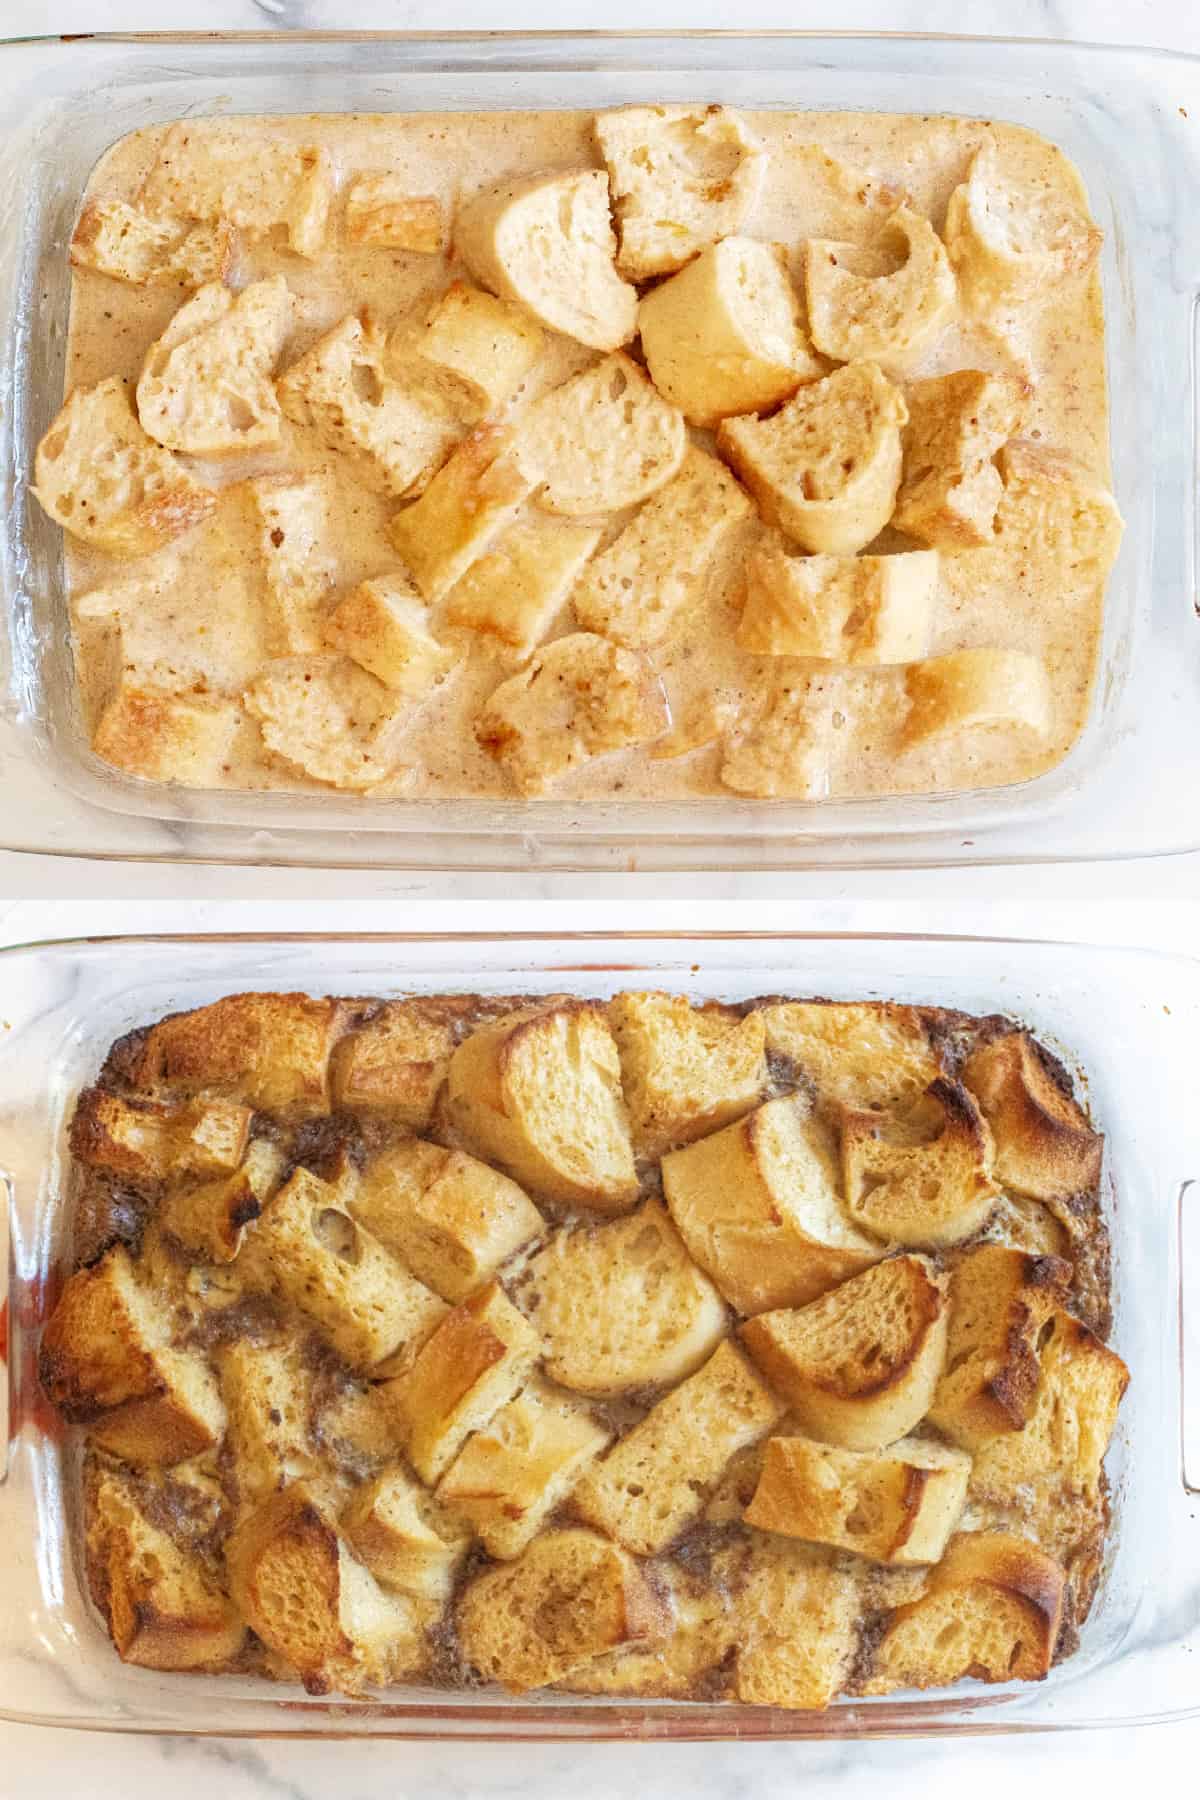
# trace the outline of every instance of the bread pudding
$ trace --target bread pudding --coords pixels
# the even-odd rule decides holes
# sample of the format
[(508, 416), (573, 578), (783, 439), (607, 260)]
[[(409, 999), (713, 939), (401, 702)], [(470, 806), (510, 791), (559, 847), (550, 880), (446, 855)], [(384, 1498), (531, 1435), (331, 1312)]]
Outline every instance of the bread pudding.
[(122, 1659), (155, 1670), (248, 1673), (355, 1697), (406, 1684), (714, 1701), (814, 1710), (847, 1696), (1040, 1678), (1075, 1648), (1101, 1577), (1111, 1510), (1104, 1460), (1129, 1372), (1110, 1346), (1109, 1243), (1100, 1200), (1103, 1144), (1062, 1065), (1018, 1022), (907, 1004), (764, 998), (734, 1005), (631, 990), (607, 1002), (566, 995), (376, 999), (241, 993), (139, 1029), (116, 1043), (71, 1119), (73, 1264), (39, 1347), (42, 1386), (82, 1439), (81, 1558), (86, 1585)]
[(65, 404), (37, 451), (35, 494), (64, 530), (79, 709), (94, 755), (126, 775), (193, 788), (286, 789), (391, 799), (800, 800), (960, 791), (1028, 780), (1062, 760), (1085, 724), (1097, 666), (1105, 585), (1122, 533), (1110, 479), (1099, 243), (1079, 174), (1053, 144), (1003, 121), (640, 104), (611, 111), (204, 118), (145, 128), (115, 144), (92, 174), (75, 231)]

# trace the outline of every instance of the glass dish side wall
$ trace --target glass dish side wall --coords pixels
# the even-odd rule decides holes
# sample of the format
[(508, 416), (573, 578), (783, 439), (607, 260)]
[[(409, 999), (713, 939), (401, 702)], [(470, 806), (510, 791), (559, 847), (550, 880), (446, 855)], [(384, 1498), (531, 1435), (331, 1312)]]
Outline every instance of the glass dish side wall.
[[(12, 1182), (9, 1314), (11, 1422), (7, 1478), (0, 1492), (11, 1569), (0, 1619), (0, 1691), (8, 1716), (101, 1729), (519, 1737), (794, 1737), (1055, 1729), (1175, 1716), (1198, 1707), (1192, 1654), (1200, 1643), (1200, 1529), (1181, 1481), (1180, 1196), (1198, 1152), (1191, 1075), (1200, 1020), (1200, 965), (1184, 959), (1066, 945), (939, 939), (627, 937), (618, 938), (117, 940), (44, 946), (3, 953), (0, 969), (11, 1032), (0, 1056), (0, 1160)], [(262, 1682), (166, 1676), (120, 1665), (79, 1587), (69, 1528), (72, 1464), (36, 1387), (34, 1348), (66, 1244), (60, 1192), (64, 1124), (77, 1089), (91, 1077), (115, 1035), (158, 1015), (249, 987), (337, 992), (576, 991), (604, 996), (632, 983), (734, 999), (767, 992), (909, 999), (1019, 1015), (1087, 1075), (1093, 1110), (1109, 1132), (1108, 1202), (1114, 1247), (1115, 1343), (1135, 1374), (1110, 1459), (1116, 1522), (1102, 1591), (1078, 1652), (1037, 1688), (962, 1688), (940, 1698), (842, 1702), (819, 1716), (703, 1704), (538, 1700), (396, 1689), (383, 1705), (310, 1699)]]
[[(298, 37), (262, 42), (92, 42), (8, 48), (0, 58), (0, 120), (12, 130), (0, 162), (11, 174), (0, 261), (18, 401), (5, 451), (16, 499), (3, 552), (11, 620), (11, 713), (0, 721), (0, 756), (23, 770), (8, 835), (16, 847), (254, 862), (370, 863), (410, 867), (626, 867), (632, 853), (641, 868), (909, 864), (1150, 853), (1200, 843), (1200, 811), (1178, 802), (1200, 760), (1191, 718), (1200, 688), (1200, 631), (1191, 609), (1191, 425), (1186, 381), (1200, 254), (1182, 225), (1200, 193), (1200, 176), (1176, 108), (1200, 77), (1188, 58), (1000, 43), (745, 36), (596, 38), (336, 41)], [(1116, 492), (1130, 526), (1113, 581), (1092, 722), (1066, 762), (1037, 781), (983, 794), (810, 805), (701, 800), (685, 804), (369, 802), (328, 795), (189, 794), (120, 777), (82, 749), (66, 638), (59, 534), (23, 494), (35, 443), (59, 403), (68, 284), (65, 253), (76, 202), (96, 157), (125, 131), (186, 112), (602, 106), (637, 98), (724, 99), (743, 104), (955, 112), (1015, 119), (1059, 143), (1080, 166), (1107, 239), (1104, 264)]]

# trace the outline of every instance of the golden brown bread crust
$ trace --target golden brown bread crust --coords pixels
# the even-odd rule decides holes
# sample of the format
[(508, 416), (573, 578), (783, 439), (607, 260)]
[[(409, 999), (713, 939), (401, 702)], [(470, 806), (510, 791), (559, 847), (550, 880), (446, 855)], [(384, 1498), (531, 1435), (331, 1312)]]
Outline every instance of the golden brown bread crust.
[(996, 1039), (976, 1051), (963, 1066), (963, 1081), (975, 1094), (990, 1123), (996, 1143), (996, 1172), (1001, 1181), (1034, 1198), (1047, 1199), (1088, 1190), (1099, 1180), (1104, 1139), (1092, 1129), (1078, 1104), (1059, 1084), (1027, 1033), (1015, 1032)]

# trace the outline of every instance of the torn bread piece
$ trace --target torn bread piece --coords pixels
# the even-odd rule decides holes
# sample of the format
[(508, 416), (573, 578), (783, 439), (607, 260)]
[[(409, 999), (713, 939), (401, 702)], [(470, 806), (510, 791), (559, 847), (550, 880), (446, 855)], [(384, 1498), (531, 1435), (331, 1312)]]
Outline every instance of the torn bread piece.
[(201, 694), (168, 691), (141, 683), (135, 676), (123, 678), (102, 711), (93, 734), (92, 747), (99, 758), (127, 772), (154, 781), (179, 782), (192, 787), (213, 787), (228, 769), (233, 742), (243, 716), (235, 703)]
[(668, 710), (661, 681), (646, 658), (592, 633), (578, 632), (556, 640), (537, 652), (527, 667), (502, 684), (490, 696), (476, 721), (476, 738), (482, 748), (501, 765), (519, 792), (533, 796), (590, 759), (653, 741), (668, 725)]
[(164, 1230), (193, 1254), (212, 1264), (233, 1263), (240, 1250), (249, 1224), (260, 1215), (263, 1205), (276, 1188), (285, 1163), (281, 1149), (267, 1138), (251, 1141), (240, 1167), (222, 1178), (170, 1189), (158, 1215)]
[(346, 241), (357, 246), (400, 250), (428, 256), (441, 255), (448, 232), (443, 204), (435, 195), (414, 195), (405, 177), (391, 172), (357, 175), (349, 186), (345, 202), (344, 221)]
[(855, 1452), (796, 1437), (773, 1437), (766, 1444), (762, 1471), (753, 1499), (744, 1514), (745, 1521), (759, 1529), (822, 1544), (880, 1562), (907, 1565), (938, 1562), (963, 1513), (972, 1459), (961, 1451), (918, 1438), (903, 1438), (882, 1452)]
[(219, 283), (206, 284), (181, 306), (146, 355), (135, 392), (141, 426), (163, 446), (192, 455), (219, 457), (278, 446), (282, 421), (271, 374), (292, 324), (293, 302), (284, 277), (278, 276), (250, 284), (236, 295)]
[(820, 1100), (856, 1107), (884, 1108), (912, 1102), (943, 1073), (928, 1021), (920, 1008), (894, 1002), (843, 1002), (815, 1000), (783, 1002), (764, 1006), (762, 1012), (768, 1050), (816, 1087)]
[(464, 423), (473, 425), (498, 412), (515, 395), (535, 366), (546, 342), (544, 332), (522, 309), (464, 281), (454, 281), (428, 309), (420, 323), (404, 322), (392, 333), (388, 345), (389, 366), (401, 377), (408, 358), (418, 358), (423, 371), (430, 373), (444, 389), (448, 402)]
[(1044, 1062), (1028, 1033), (1013, 1031), (997, 1037), (975, 1051), (963, 1067), (962, 1080), (975, 1095), (991, 1127), (995, 1142), (997, 1178), (1005, 1185), (1039, 1200), (1088, 1191), (1100, 1177), (1104, 1138), (1094, 1130), (1064, 1081)]
[[(841, 362), (902, 357), (925, 341), (942, 322), (955, 301), (956, 280), (944, 245), (927, 219), (904, 203), (881, 218), (875, 244), (867, 249), (855, 244), (812, 238), (805, 244), (804, 261), (809, 330), (816, 348)], [(893, 266), (882, 270), (877, 267), (880, 256)]]
[(454, 226), (454, 248), (474, 278), (495, 294), (520, 306), (542, 325), (600, 351), (612, 351), (629, 342), (637, 331), (637, 291), (616, 273), (616, 243), (610, 219), (608, 181), (604, 171), (589, 169), (562, 174), (536, 174), (511, 181), (478, 195), (459, 209)]
[(362, 789), (374, 787), (395, 773), (397, 764), (395, 735), (410, 711), (404, 700), (349, 657), (333, 654), (283, 658), (268, 664), (242, 695), (244, 707), (258, 722), (264, 744), (272, 754), (316, 780), (337, 788)]
[(992, 1134), (971, 1092), (956, 1081), (940, 1077), (902, 1113), (883, 1113), (861, 1108), (843, 1108), (840, 1117), (841, 1158), (847, 1211), (860, 1227), (882, 1240), (914, 1248), (945, 1249), (972, 1237), (985, 1225), (999, 1190), (993, 1170)]
[(198, 224), (153, 218), (123, 201), (90, 201), (82, 211), (71, 239), (70, 260), (74, 267), (87, 269), (132, 285), (175, 285), (195, 289), (208, 282), (222, 282), (228, 277), (234, 256), (235, 236), (229, 223)]
[(435, 1102), (457, 1040), (453, 1019), (416, 999), (383, 1002), (368, 1019), (342, 1038), (334, 1050), (332, 1069), (333, 1098), (338, 1109), (382, 1117), (415, 1132), (425, 1129), (432, 1120)]
[(74, 390), (39, 443), (36, 454), (34, 493), (47, 514), (73, 536), (113, 556), (130, 557), (150, 554), (208, 517), (218, 503), (216, 494), (196, 480), (173, 456), (146, 433), (136, 417), (127, 388), (112, 376), (90, 388)]
[(848, 691), (843, 667), (807, 667), (801, 662), (789, 662), (785, 673), (771, 675), (765, 688), (740, 709), (725, 737), (719, 777), (724, 786), (747, 797), (817, 800), (829, 797), (835, 753), (835, 733), (847, 718)]
[(757, 655), (799, 657), (843, 663), (882, 664), (910, 662), (928, 655), (938, 584), (938, 559), (936, 551), (899, 552), (882, 556), (805, 555), (798, 552), (774, 530), (755, 546), (746, 559), (744, 604), (736, 638), (742, 649)]
[(970, 648), (911, 663), (904, 673), (909, 706), (902, 729), (904, 745), (922, 744), (937, 736), (982, 728), (1023, 731), (1035, 738), (1045, 738), (1051, 729), (1053, 698), (1046, 666), (1040, 658), (1030, 653), (988, 648)]
[(255, 516), (266, 587), (268, 643), (274, 655), (306, 654), (320, 649), (319, 607), (337, 580), (337, 561), (333, 551), (336, 496), (330, 475), (325, 470), (299, 475), (269, 475), (251, 479), (244, 485)]
[(1025, 439), (1014, 438), (999, 451), (997, 461), (1004, 487), (997, 507), (992, 547), (1003, 557), (1035, 558), (1041, 566), (1050, 568), (1058, 580), (1094, 582), (1105, 580), (1118, 554), (1125, 526), (1111, 492), (1073, 457)]
[(749, 498), (721, 462), (690, 444), (674, 477), (642, 506), (622, 532), (586, 569), (571, 595), (578, 624), (631, 649), (649, 649), (674, 635), (692, 605), (702, 596), (710, 569), (730, 534), (753, 514)]
[(734, 1590), (735, 1645), (734, 1693), (743, 1704), (813, 1711), (825, 1709), (848, 1681), (858, 1646), (863, 1598), (859, 1572), (820, 1548), (775, 1537), (755, 1536), (746, 1550), (732, 1552), (725, 1567)]
[(222, 1098), (199, 1098), (174, 1105), (138, 1097), (128, 1097), (95, 1085), (80, 1094), (71, 1120), (70, 1144), (73, 1157), (90, 1167), (105, 1169), (137, 1184), (162, 1182), (170, 1175), (184, 1176), (213, 1175), (237, 1169), (245, 1156), (252, 1117), (250, 1108)]
[(904, 472), (891, 524), (920, 541), (949, 552), (990, 542), (1003, 486), (995, 456), (1018, 430), (1028, 402), (1030, 386), (1017, 378), (968, 368), (911, 383), (905, 390), (909, 416), (904, 442)]
[(1053, 187), (1033, 188), (1015, 183), (1004, 174), (995, 140), (988, 136), (973, 156), (966, 181), (952, 192), (947, 206), (945, 235), (950, 257), (971, 307), (984, 314), (1002, 304), (1050, 297), (1062, 281), (1089, 271), (1098, 257), (1104, 236), (1088, 216), (1081, 192), (1078, 204)]
[(454, 650), (438, 641), (430, 628), (430, 611), (402, 573), (365, 581), (345, 593), (324, 620), (324, 641), (328, 647), (350, 658), (392, 692), (408, 699), (420, 699), (443, 681), (459, 660)]
[(663, 399), (638, 365), (625, 355), (616, 352), (547, 394), (535, 404), (521, 422), (517, 441), (520, 463), (538, 487), (538, 503), (551, 512), (578, 516), (609, 512), (641, 502), (664, 487), (678, 471), (687, 446), (683, 415)]
[(484, 424), (469, 435), (432, 479), (421, 497), (392, 518), (388, 530), (393, 544), (409, 570), (420, 593), (432, 604), (442, 599), (514, 518), (533, 490), (537, 478), (525, 472), (515, 451), (512, 430)]
[(146, 1033), (131, 1070), (131, 1080), (152, 1092), (217, 1090), (253, 1108), (279, 1113), (289, 1121), (330, 1112), (329, 1060), (343, 1023), (343, 1003), (333, 999), (315, 999), (303, 993), (235, 993), (203, 1007), (163, 1018)]
[(711, 428), (727, 416), (767, 411), (792, 395), (803, 382), (818, 378), (827, 367), (812, 351), (801, 318), (800, 301), (788, 274), (785, 256), (778, 247), (749, 238), (728, 237), (706, 249), (678, 273), (646, 294), (639, 305), (638, 321), (644, 355), (655, 385), (696, 427)]
[(506, 531), (491, 550), (478, 559), (452, 588), (444, 603), (444, 624), (469, 631), (490, 648), (524, 661), (529, 658), (555, 623), (601, 536), (600, 528), (546, 518), (531, 512)]
[(640, 282), (678, 269), (706, 247), (739, 231), (755, 205), (769, 158), (736, 111), (716, 104), (704, 107), (642, 105), (597, 114), (594, 127), (598, 147), (607, 167), (619, 234), (618, 269), (628, 280)]
[(341, 1519), (341, 1528), (354, 1552), (381, 1585), (443, 1604), (449, 1597), (457, 1569), (461, 1566), (474, 1534), (450, 1509), (440, 1504), (406, 1469), (396, 1464), (361, 1486), (354, 1494)]
[(762, 1014), (752, 1011), (745, 1014), (714, 1004), (694, 1007), (684, 996), (665, 993), (627, 991), (616, 996), (609, 1006), (609, 1019), (620, 1051), (623, 1084), (638, 1155), (657, 1159), (667, 1150), (712, 1133), (752, 1109), (762, 1098), (768, 1079)]
[(808, 551), (851, 555), (870, 543), (888, 522), (893, 509), (902, 467), (901, 430), (908, 417), (903, 395), (873, 363), (853, 363), (801, 388), (780, 410), (768, 418), (742, 417), (723, 420), (718, 430), (718, 447), (753, 494), (764, 517)]
[(333, 193), (333, 163), (327, 150), (266, 135), (252, 120), (226, 121), (208, 119), (181, 121), (166, 129), (155, 161), (138, 195), (138, 204), (152, 215), (229, 223), (253, 238), (266, 238), (282, 227), (292, 253), (311, 261), (326, 248), (328, 220)]

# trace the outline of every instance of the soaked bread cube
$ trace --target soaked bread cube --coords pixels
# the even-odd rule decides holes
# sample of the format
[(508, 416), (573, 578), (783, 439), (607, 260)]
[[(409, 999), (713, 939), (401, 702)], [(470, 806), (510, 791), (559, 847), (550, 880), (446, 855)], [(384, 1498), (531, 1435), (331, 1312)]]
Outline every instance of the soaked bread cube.
[(776, 1538), (756, 1538), (733, 1566), (736, 1657), (734, 1681), (736, 1697), (744, 1703), (817, 1711), (827, 1706), (849, 1678), (858, 1642), (862, 1600), (861, 1586), (855, 1572), (820, 1549)]
[(678, 471), (688, 442), (682, 414), (661, 397), (638, 365), (624, 354), (614, 353), (539, 399), (520, 423), (517, 450), (523, 466), (538, 485), (538, 503), (549, 511), (573, 516), (608, 512), (639, 503), (665, 486)]
[(750, 552), (745, 564), (745, 597), (736, 639), (743, 649), (757, 655), (803, 657), (842, 663), (881, 664), (908, 662), (927, 655), (930, 645), (938, 581), (938, 557), (931, 551), (900, 552), (882, 556), (800, 555), (778, 532), (771, 532)]
[(638, 1153), (649, 1158), (714, 1131), (758, 1105), (768, 1078), (764, 1049), (766, 1032), (760, 1013), (743, 1014), (717, 1005), (692, 1006), (682, 995), (631, 991), (618, 994), (609, 1006), (609, 1019), (620, 1051), (623, 1085)]
[(328, 218), (333, 194), (333, 165), (328, 150), (263, 134), (251, 120), (225, 121), (180, 121), (166, 130), (156, 159), (138, 196), (138, 204), (151, 214), (213, 222), (226, 221), (253, 238), (266, 238), (282, 227), (291, 252), (311, 261), (326, 248)]
[(419, 326), (400, 326), (389, 341), (389, 357), (393, 365), (413, 355), (444, 384), (449, 400), (464, 423), (475, 424), (501, 409), (522, 385), (538, 361), (545, 342), (544, 332), (522, 309), (462, 281), (454, 281), (430, 308)]
[(835, 751), (834, 736), (838, 720), (846, 718), (847, 690), (841, 669), (808, 668), (791, 661), (785, 673), (771, 676), (765, 690), (740, 711), (727, 733), (719, 777), (725, 787), (749, 797), (816, 800), (828, 797)]
[(250, 1512), (296, 1481), (316, 1477), (321, 1465), (313, 1436), (314, 1392), (313, 1365), (305, 1355), (303, 1343), (292, 1337), (273, 1342), (240, 1335), (220, 1348), (217, 1357), (220, 1384), (228, 1418), (226, 1448), (242, 1513)]
[[(805, 244), (805, 279), (809, 327), (815, 347), (842, 362), (903, 356), (924, 342), (943, 321), (955, 301), (955, 278), (946, 249), (927, 219), (903, 203), (881, 219), (876, 244), (866, 250), (854, 244), (812, 238)], [(878, 268), (877, 257), (892, 265), (898, 257), (899, 267)]]
[(1124, 524), (1111, 492), (1071, 456), (1016, 437), (1000, 449), (997, 460), (1004, 486), (995, 518), (994, 547), (1005, 560), (1017, 555), (1023, 560), (1032, 557), (1058, 581), (1092, 582), (1105, 579), (1118, 555)]
[(822, 1098), (852, 1106), (885, 1107), (916, 1099), (942, 1072), (926, 1019), (918, 1008), (891, 1002), (794, 1001), (769, 1005), (761, 1009), (769, 1051), (793, 1065), (817, 1088)]
[(884, 1563), (925, 1564), (938, 1561), (963, 1512), (972, 1460), (962, 1452), (917, 1438), (899, 1440), (884, 1452), (856, 1452), (794, 1437), (768, 1440), (761, 1475), (744, 1520), (760, 1529), (821, 1544)]
[(347, 592), (328, 615), (323, 629), (326, 645), (352, 659), (395, 693), (415, 700), (442, 682), (458, 660), (454, 651), (441, 643), (431, 632), (429, 611), (405, 577), (401, 575), (368, 580)]
[(203, 695), (170, 692), (138, 684), (135, 678), (122, 681), (100, 715), (93, 736), (93, 751), (104, 761), (148, 780), (180, 782), (193, 787), (215, 786), (227, 767), (242, 714), (234, 703)]
[(1051, 730), (1053, 698), (1045, 663), (1031, 653), (987, 648), (970, 648), (912, 663), (905, 672), (908, 709), (902, 730), (906, 744), (921, 744), (933, 737), (981, 728), (1025, 731), (1038, 739), (1046, 737)]
[(93, 1087), (82, 1092), (72, 1118), (70, 1140), (73, 1157), (88, 1166), (105, 1169), (135, 1182), (160, 1182), (170, 1175), (209, 1175), (238, 1168), (245, 1153), (252, 1115), (249, 1108), (226, 1100), (198, 1100), (175, 1107), (143, 1098), (130, 1099), (105, 1088)]
[(1028, 400), (1029, 385), (1013, 377), (966, 369), (912, 383), (905, 391), (910, 416), (905, 435), (904, 472), (892, 522), (896, 528), (925, 543), (951, 551), (990, 542), (1004, 485), (994, 458), (1018, 430)]
[(178, 310), (159, 339), (148, 350), (136, 389), (138, 414), (143, 428), (165, 447), (197, 456), (222, 456), (277, 446), (281, 433), (280, 413), (271, 374), (292, 323), (293, 302), (283, 276), (253, 283), (236, 295), (218, 282), (204, 285)]
[(966, 181), (952, 192), (947, 208), (944, 236), (968, 304), (984, 315), (1001, 305), (1052, 296), (1058, 284), (1089, 271), (1099, 254), (1104, 235), (1088, 216), (1077, 174), (1068, 168), (1078, 199), (1049, 184), (1034, 188), (1013, 180), (1002, 168), (996, 141), (988, 135), (973, 156)]
[(241, 993), (159, 1021), (146, 1034), (133, 1066), (132, 1079), (145, 1088), (190, 1091), (214, 1088), (251, 1106), (294, 1118), (329, 1112), (329, 1058), (343, 1022), (343, 1004), (333, 999), (316, 999), (301, 993)]
[(395, 772), (397, 757), (396, 735), (408, 713), (403, 699), (347, 655), (316, 655), (280, 659), (268, 664), (242, 695), (245, 708), (258, 722), (263, 741), (269, 752), (314, 779), (334, 787), (356, 790), (374, 787)]
[(473, 1535), (469, 1527), (438, 1501), (399, 1464), (364, 1484), (354, 1495), (341, 1520), (341, 1528), (356, 1555), (383, 1586), (442, 1604), (449, 1595), (456, 1571), (461, 1564)]
[(999, 1189), (993, 1171), (993, 1144), (990, 1130), (970, 1092), (959, 1083), (941, 1078), (902, 1113), (880, 1113), (869, 1109), (843, 1108), (840, 1118), (842, 1168), (847, 1211), (863, 1229), (886, 1241), (916, 1248), (943, 1249), (972, 1237), (986, 1223)]
[(195, 225), (153, 218), (123, 201), (93, 201), (84, 206), (71, 240), (70, 261), (74, 267), (86, 268), (131, 285), (178, 285), (191, 288), (226, 280), (233, 260), (235, 244), (233, 229), (225, 222)]
[(244, 485), (255, 518), (266, 587), (268, 644), (274, 656), (312, 653), (321, 647), (319, 607), (337, 580), (337, 561), (334, 551), (336, 495), (329, 473), (322, 471), (299, 476), (275, 475), (253, 478)]
[(963, 1068), (963, 1082), (974, 1093), (991, 1128), (995, 1142), (997, 1178), (1005, 1185), (1037, 1199), (1051, 1199), (1092, 1189), (1100, 1176), (1104, 1138), (1094, 1130), (1064, 1081), (1057, 1079), (1026, 1032), (1011, 1032), (993, 1039), (972, 1053)]
[(167, 1194), (158, 1215), (164, 1229), (188, 1250), (209, 1263), (231, 1263), (241, 1248), (247, 1226), (260, 1215), (264, 1202), (276, 1188), (283, 1165), (282, 1151), (267, 1139), (253, 1140), (239, 1169), (224, 1178), (176, 1188)]
[(358, 175), (350, 185), (345, 202), (345, 233), (350, 243), (367, 247), (395, 249), (426, 255), (439, 255), (446, 242), (446, 221), (442, 202), (435, 196), (412, 194), (404, 177), (393, 172)]
[(484, 424), (467, 437), (433, 478), (420, 498), (393, 517), (388, 530), (394, 546), (409, 569), (419, 591), (431, 603), (441, 600), (513, 519), (532, 491), (536, 480), (520, 466), (511, 431)]
[(531, 514), (510, 528), (490, 551), (472, 565), (447, 596), (443, 616), (446, 624), (475, 632), (486, 644), (523, 660), (531, 656), (564, 607), (601, 534), (598, 528), (561, 522)]
[(416, 1000), (386, 1002), (364, 1023), (341, 1039), (333, 1055), (333, 1093), (337, 1108), (384, 1116), (413, 1131), (427, 1128), (457, 1040), (452, 1020)]

